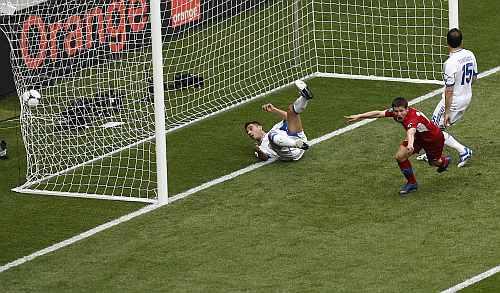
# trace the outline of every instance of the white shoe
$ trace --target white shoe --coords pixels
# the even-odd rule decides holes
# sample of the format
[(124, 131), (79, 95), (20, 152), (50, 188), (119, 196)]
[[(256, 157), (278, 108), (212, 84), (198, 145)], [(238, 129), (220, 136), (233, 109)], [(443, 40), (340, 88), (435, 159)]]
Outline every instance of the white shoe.
[(461, 168), (462, 167), (471, 159), (472, 155), (472, 150), (466, 147), (465, 149), (465, 153), (461, 154), (460, 153), (459, 160), (459, 164), (458, 162), (457, 167)]
[(295, 83), (296, 87), (300, 90), (302, 90), (306, 88), (307, 86), (307, 85), (304, 81), (300, 80), (296, 80)]
[(416, 160), (420, 161), (424, 161), (428, 162), (428, 159), (426, 154), (425, 153), (416, 157)]
[(308, 100), (313, 98), (313, 95), (311, 90), (310, 90), (305, 82), (301, 80), (296, 80), (295, 83), (296, 87), (299, 89), (301, 96)]

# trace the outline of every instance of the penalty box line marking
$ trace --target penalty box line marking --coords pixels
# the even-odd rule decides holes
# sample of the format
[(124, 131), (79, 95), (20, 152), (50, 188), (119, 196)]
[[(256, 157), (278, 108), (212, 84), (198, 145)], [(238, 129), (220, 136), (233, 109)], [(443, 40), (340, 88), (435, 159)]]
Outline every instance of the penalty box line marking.
[(445, 290), (440, 293), (454, 293), (467, 287), (478, 282), (495, 274), (499, 272), (500, 272), (500, 265), (497, 266), (487, 271), (477, 275), (463, 282)]
[[(274, 162), (276, 160), (270, 160), (253, 164), (246, 167), (193, 188), (169, 198), (168, 202), (152, 204), (144, 207), (131, 213), (122, 216), (67, 239), (23, 257), (15, 260), (4, 265), (0, 266), (0, 273), (25, 263), (33, 260), (38, 257), (51, 253), (65, 247), (92, 236), (98, 233), (142, 215), (149, 213), (163, 206), (181, 199), (218, 184), (232, 179)], [(309, 141), (311, 146), (332, 138), (372, 122), (377, 119), (367, 119), (352, 124), (317, 138)], [(411, 105), (422, 102), (443, 92), (443, 87), (412, 100), (408, 103)], [(477, 78), (481, 78), (495, 73), (500, 71), (500, 65), (482, 73)]]

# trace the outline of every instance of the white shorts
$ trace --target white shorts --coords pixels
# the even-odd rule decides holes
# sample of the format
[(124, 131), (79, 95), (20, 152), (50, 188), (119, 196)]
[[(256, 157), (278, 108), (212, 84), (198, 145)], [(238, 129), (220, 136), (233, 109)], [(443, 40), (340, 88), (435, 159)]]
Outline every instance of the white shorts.
[[(459, 103), (454, 103), (450, 109), (450, 124), (452, 125), (458, 121), (462, 118), (470, 102), (470, 99)], [(442, 129), (446, 128), (445, 127), (444, 123), (445, 103), (443, 98), (436, 107), (433, 113), (432, 117), (432, 121)]]

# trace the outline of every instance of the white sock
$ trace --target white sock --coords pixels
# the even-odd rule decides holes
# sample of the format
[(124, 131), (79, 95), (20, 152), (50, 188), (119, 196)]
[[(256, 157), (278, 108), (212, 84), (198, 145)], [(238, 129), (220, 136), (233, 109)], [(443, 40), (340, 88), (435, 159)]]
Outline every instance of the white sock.
[(453, 148), (459, 152), (459, 154), (464, 154), (465, 152), (465, 146), (459, 143), (453, 136), (448, 133), (443, 131), (443, 132), (445, 139), (445, 144), (450, 147)]
[(269, 135), (269, 139), (275, 144), (282, 147), (296, 147), (296, 140), (290, 137), (286, 134), (281, 133), (276, 131), (272, 131), (267, 135)]
[(299, 96), (293, 104), (293, 106), (295, 113), (302, 113), (305, 109), (307, 106), (308, 100), (302, 96)]

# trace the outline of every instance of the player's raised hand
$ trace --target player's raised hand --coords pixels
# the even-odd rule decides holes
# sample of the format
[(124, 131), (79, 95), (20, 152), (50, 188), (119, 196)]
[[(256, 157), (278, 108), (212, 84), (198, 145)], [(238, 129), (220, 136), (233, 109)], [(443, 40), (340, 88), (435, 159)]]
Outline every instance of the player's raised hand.
[(272, 112), (276, 109), (273, 104), (269, 103), (267, 104), (262, 105), (262, 110), (268, 112)]

